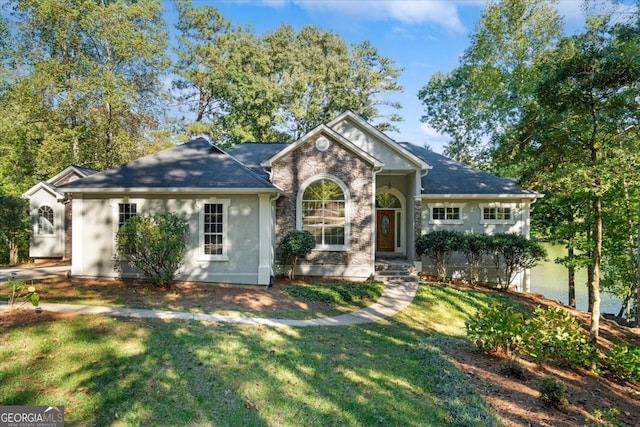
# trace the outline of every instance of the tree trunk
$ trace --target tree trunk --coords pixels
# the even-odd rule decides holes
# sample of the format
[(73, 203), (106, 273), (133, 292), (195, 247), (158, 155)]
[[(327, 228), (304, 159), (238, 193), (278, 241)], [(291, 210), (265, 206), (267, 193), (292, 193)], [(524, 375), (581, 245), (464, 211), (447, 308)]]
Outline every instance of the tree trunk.
[(640, 204), (639, 202), (638, 221), (638, 230), (637, 247), (638, 245), (637, 259), (638, 263), (637, 268), (636, 297), (635, 318), (635, 323), (636, 327), (640, 327)]
[(16, 238), (9, 238), (8, 240), (9, 252), (9, 261), (10, 265), (14, 265), (18, 264), (18, 243)]
[[(590, 286), (592, 293), (593, 301), (592, 305), (590, 329), (590, 340), (595, 352), (597, 348), (597, 341), (599, 333), (600, 303), (600, 271), (602, 252), (602, 199), (600, 195), (594, 196), (594, 216), (595, 228), (594, 233), (593, 274)], [(598, 182), (596, 182), (596, 188), (599, 187)]]
[[(570, 266), (567, 268), (568, 272), (568, 303), (571, 308), (576, 308), (575, 283), (575, 266)], [(574, 249), (570, 246), (568, 249), (568, 258), (571, 260), (574, 256)]]

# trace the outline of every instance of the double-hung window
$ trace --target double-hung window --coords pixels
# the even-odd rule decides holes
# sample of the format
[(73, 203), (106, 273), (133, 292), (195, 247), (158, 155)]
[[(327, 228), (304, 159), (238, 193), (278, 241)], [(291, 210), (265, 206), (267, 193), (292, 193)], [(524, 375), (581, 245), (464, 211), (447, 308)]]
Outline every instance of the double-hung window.
[(226, 199), (212, 199), (212, 200), (201, 201), (199, 211), (199, 255), (198, 259), (201, 261), (224, 261), (228, 260), (227, 248), (228, 248), (227, 236), (228, 230), (228, 215), (227, 213), (230, 201)]
[(137, 215), (137, 203), (118, 203), (118, 228), (121, 228), (128, 220)]

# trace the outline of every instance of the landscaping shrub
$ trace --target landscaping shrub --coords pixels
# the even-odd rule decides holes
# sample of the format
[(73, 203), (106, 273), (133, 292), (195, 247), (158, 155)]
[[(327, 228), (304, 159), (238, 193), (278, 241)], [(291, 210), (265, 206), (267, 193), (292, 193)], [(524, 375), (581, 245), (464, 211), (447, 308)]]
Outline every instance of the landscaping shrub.
[(518, 356), (530, 358), (539, 363), (553, 361), (560, 365), (575, 368), (591, 366), (592, 354), (587, 337), (573, 317), (563, 309), (552, 307), (546, 310), (539, 307), (535, 309), (532, 315), (526, 316), (511, 305), (505, 304), (493, 304), (486, 308), (479, 310), (476, 316), (468, 320), (465, 324), (468, 339), (482, 352), (494, 352), (500, 350), (508, 354), (512, 353)]
[(609, 371), (619, 378), (632, 382), (636, 382), (640, 383), (640, 347), (618, 341), (615, 341), (612, 345), (610, 350), (605, 354), (605, 365)]
[(506, 290), (508, 289), (515, 276), (526, 269), (534, 267), (540, 261), (546, 258), (546, 250), (537, 242), (515, 233), (500, 233), (490, 237), (488, 250), (491, 254), (496, 271), (499, 287)]
[(30, 229), (29, 201), (18, 196), (0, 195), (0, 264), (7, 263), (13, 265), (18, 263), (21, 258), (26, 258), (28, 253), (28, 244)]
[(523, 348), (526, 355), (539, 363), (550, 361), (554, 361), (560, 365), (572, 368), (589, 367), (592, 361), (593, 354), (588, 343), (588, 337), (580, 327), (578, 323), (567, 311), (557, 307), (549, 307), (545, 309), (539, 306), (534, 310), (533, 316), (526, 320), (527, 336), (526, 342)]
[(478, 283), (480, 270), (484, 260), (484, 256), (489, 248), (490, 240), (490, 236), (484, 234), (474, 233), (469, 234), (462, 234), (460, 241), (461, 250), (464, 254), (468, 262), (469, 280), (474, 285)]
[(520, 379), (524, 379), (526, 376), (526, 371), (524, 367), (515, 360), (509, 359), (504, 361), (499, 364), (499, 372), (503, 375), (509, 377)]
[(535, 383), (537, 389), (540, 393), (540, 398), (544, 404), (550, 407), (561, 410), (566, 410), (568, 406), (568, 401), (566, 395), (566, 385), (552, 376), (546, 376), (536, 380)]
[(31, 285), (27, 285), (22, 281), (10, 279), (6, 283), (9, 289), (8, 299), (8, 303), (11, 309), (18, 308), (28, 302), (32, 304), (35, 308), (39, 305), (40, 297), (35, 287)]
[(432, 261), (435, 266), (438, 278), (443, 282), (447, 276), (447, 270), (452, 253), (461, 249), (462, 233), (449, 230), (438, 230), (419, 236), (416, 240), (416, 253), (420, 256), (426, 256)]
[(477, 349), (483, 352), (492, 352), (501, 351), (507, 354), (515, 353), (519, 354), (522, 347), (526, 332), (524, 314), (511, 305), (504, 303), (494, 303), (490, 306), (479, 310), (476, 316), (470, 319), (465, 322), (467, 336), (470, 341), (475, 345)]
[(293, 229), (288, 232), (281, 241), (279, 248), (281, 258), (284, 264), (290, 265), (290, 268), (288, 276), (291, 281), (294, 278), (296, 265), (299, 258), (308, 254), (316, 247), (316, 241), (312, 234), (307, 231)]
[(183, 260), (186, 244), (186, 240), (189, 230), (187, 220), (173, 213), (165, 212), (152, 216), (135, 216), (129, 219), (117, 232), (117, 250), (120, 255), (126, 257), (119, 262), (129, 262), (144, 273), (152, 282), (155, 286), (170, 287), (173, 282), (176, 272)]

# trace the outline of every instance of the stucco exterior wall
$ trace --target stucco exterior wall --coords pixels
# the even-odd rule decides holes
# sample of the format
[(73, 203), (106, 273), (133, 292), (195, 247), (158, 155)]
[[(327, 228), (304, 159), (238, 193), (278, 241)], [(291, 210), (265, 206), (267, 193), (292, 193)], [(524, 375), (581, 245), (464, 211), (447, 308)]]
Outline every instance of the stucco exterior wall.
[[(480, 233), (492, 235), (499, 233), (514, 233), (529, 237), (530, 211), (530, 202), (522, 200), (488, 199), (473, 198), (464, 200), (438, 199), (421, 200), (421, 212), (416, 208), (416, 216), (420, 215), (416, 222), (421, 221), (421, 235), (432, 231), (445, 229), (468, 233)], [(460, 221), (454, 224), (448, 223), (441, 223), (432, 220), (431, 208), (435, 207), (460, 206)], [(482, 208), (489, 205), (511, 207), (512, 220), (501, 223), (497, 221), (482, 221)], [(467, 278), (467, 261), (462, 253), (453, 253), (449, 265), (448, 276), (455, 278)], [(497, 277), (495, 268), (490, 257), (486, 254), (480, 276), (480, 282), (495, 282)], [(530, 271), (525, 271), (515, 276), (511, 285), (519, 291), (529, 291)], [(428, 257), (420, 257), (422, 272), (436, 276), (435, 266)]]
[[(33, 258), (61, 258), (64, 254), (64, 205), (58, 201), (55, 195), (43, 188), (41, 188), (30, 197), (29, 201), (31, 221), (31, 234), (29, 256)], [(53, 234), (47, 235), (37, 234), (38, 211), (40, 207), (45, 205), (53, 209), (54, 216), (53, 221), (54, 230)]]
[[(260, 252), (260, 204), (258, 195), (213, 195), (149, 196), (145, 198), (134, 194), (126, 197), (96, 198), (73, 198), (73, 252), (72, 275), (83, 277), (119, 277), (115, 243), (115, 234), (117, 230), (117, 203), (137, 203), (137, 213), (143, 215), (169, 211), (177, 213), (185, 217), (188, 221), (190, 229), (184, 263), (178, 271), (177, 279), (181, 280), (241, 284), (257, 284)], [(214, 261), (204, 260), (200, 249), (200, 212), (204, 203), (218, 203), (228, 200), (226, 231), (227, 259)], [(122, 270), (122, 277), (139, 277), (135, 270), (125, 266)]]
[(276, 201), (276, 245), (288, 231), (296, 227), (297, 219), (297, 199), (300, 188), (306, 181), (315, 177), (336, 177), (347, 186), (349, 195), (347, 213), (350, 226), (348, 232), (349, 248), (345, 251), (335, 251), (315, 250), (300, 263), (299, 273), (313, 275), (335, 275), (355, 277), (368, 277), (373, 273), (374, 265), (374, 177), (373, 166), (334, 140), (330, 140), (330, 146), (324, 151), (317, 150), (315, 143), (317, 138), (311, 138), (273, 164), (271, 178), (274, 185), (278, 186), (285, 194)]

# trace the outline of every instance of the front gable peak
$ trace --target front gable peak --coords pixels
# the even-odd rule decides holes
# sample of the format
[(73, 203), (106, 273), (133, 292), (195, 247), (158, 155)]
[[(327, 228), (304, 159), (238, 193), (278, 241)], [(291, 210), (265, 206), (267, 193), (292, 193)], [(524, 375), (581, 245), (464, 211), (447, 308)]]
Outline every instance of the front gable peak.
[(334, 141), (355, 154), (375, 168), (383, 168), (383, 163), (369, 153), (363, 150), (358, 146), (346, 138), (329, 127), (323, 124), (314, 129), (270, 158), (264, 161), (261, 166), (267, 168), (271, 168), (274, 163), (292, 152), (302, 145), (311, 140), (315, 140), (316, 149), (320, 151), (326, 150), (330, 144)]

